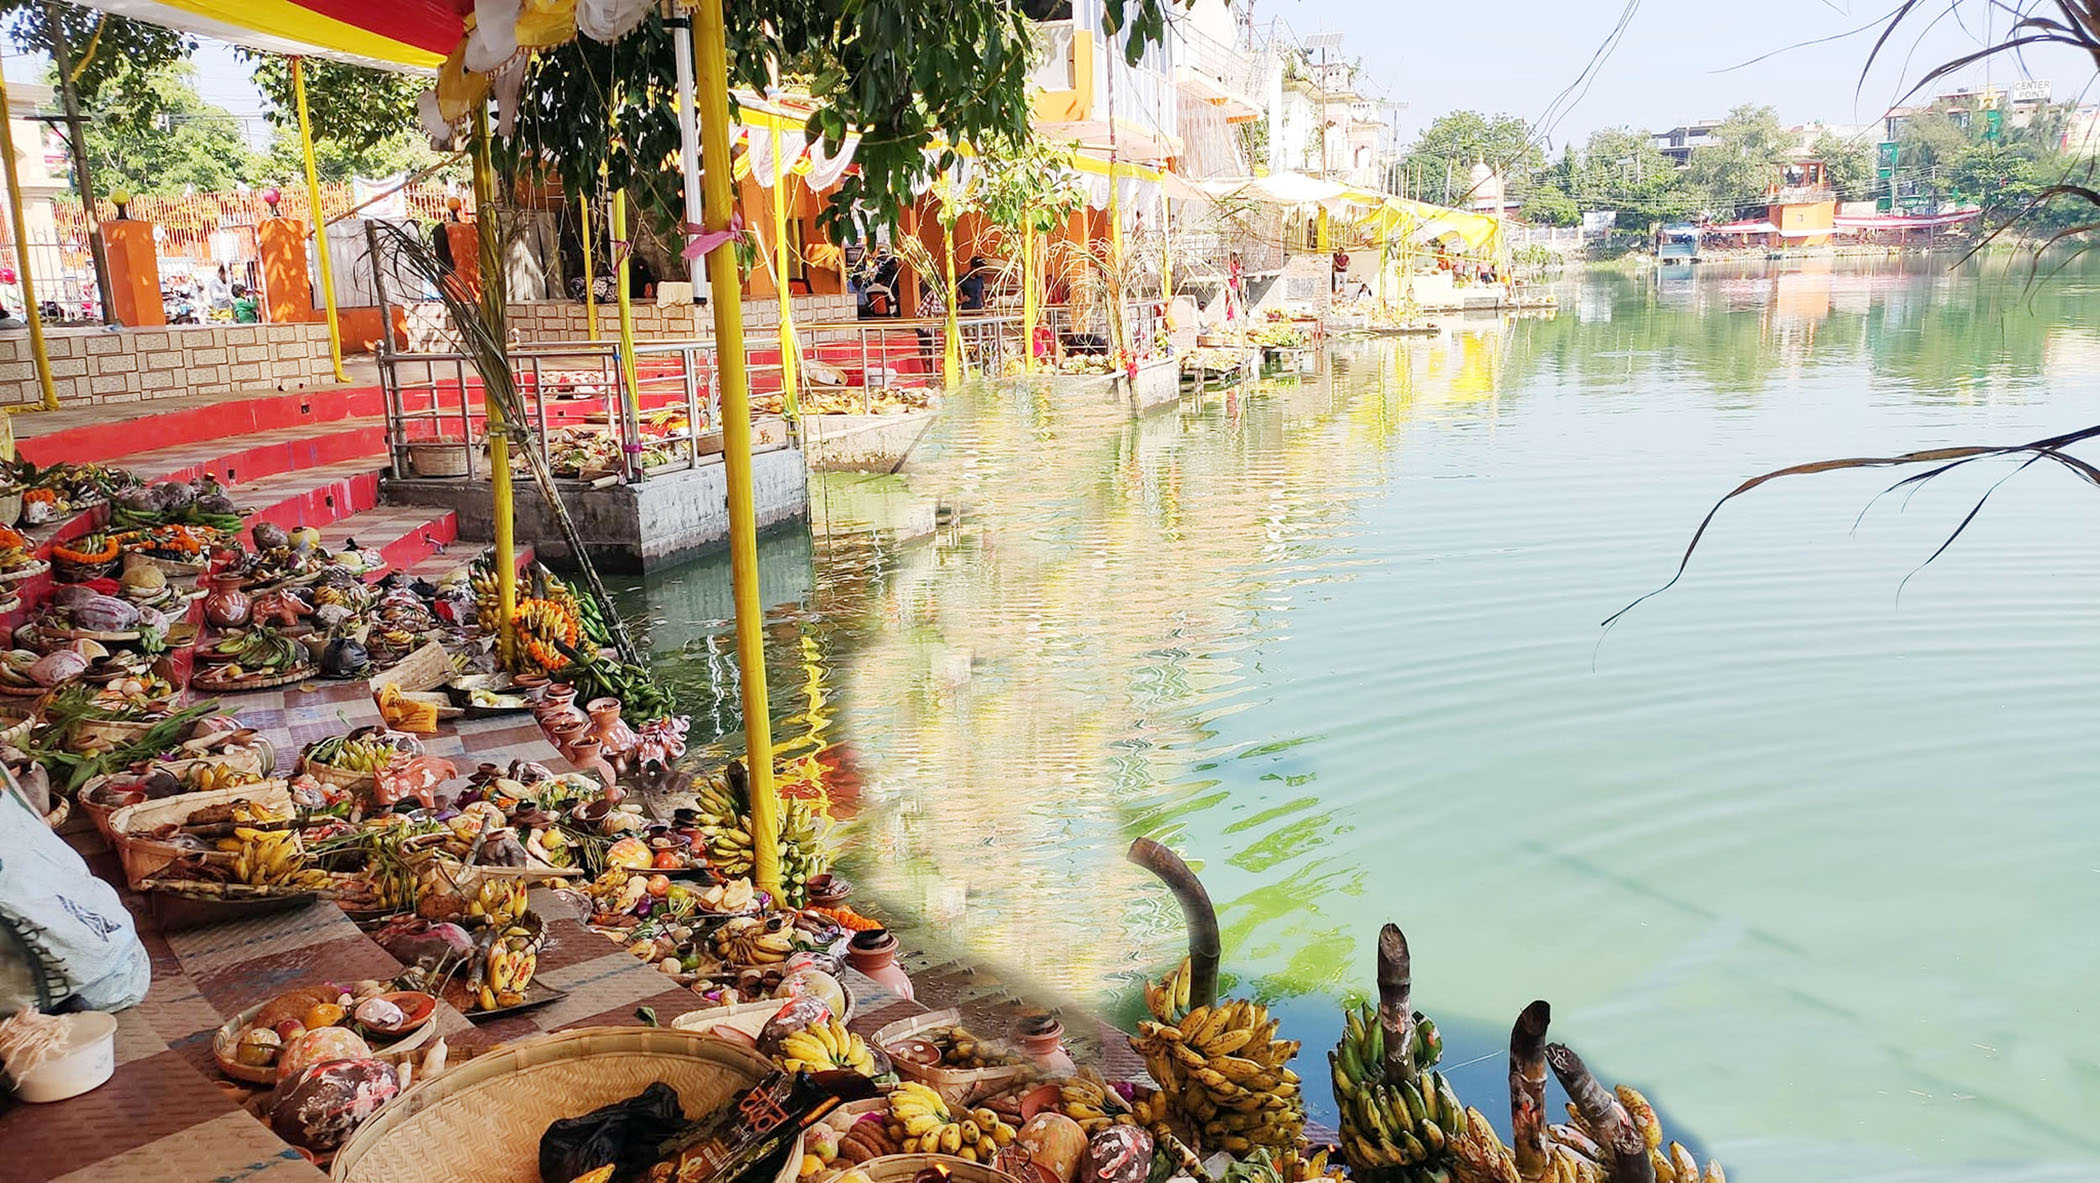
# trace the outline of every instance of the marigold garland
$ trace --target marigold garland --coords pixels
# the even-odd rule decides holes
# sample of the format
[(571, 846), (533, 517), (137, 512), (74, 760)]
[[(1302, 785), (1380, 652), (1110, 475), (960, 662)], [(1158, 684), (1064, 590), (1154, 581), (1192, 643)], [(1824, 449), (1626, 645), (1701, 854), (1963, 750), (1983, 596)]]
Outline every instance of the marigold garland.
[(581, 624), (576, 612), (565, 604), (542, 598), (525, 598), (517, 603), (513, 618), (517, 647), (523, 658), (541, 670), (550, 672), (570, 665), (569, 659), (554, 642), (573, 649), (580, 638)]

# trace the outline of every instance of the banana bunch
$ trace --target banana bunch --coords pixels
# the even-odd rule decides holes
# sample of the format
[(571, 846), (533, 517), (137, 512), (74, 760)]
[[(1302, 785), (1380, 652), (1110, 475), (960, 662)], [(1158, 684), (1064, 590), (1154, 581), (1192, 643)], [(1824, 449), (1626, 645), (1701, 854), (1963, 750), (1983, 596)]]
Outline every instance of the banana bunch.
[(726, 961), (734, 965), (762, 965), (782, 962), (794, 949), (793, 940), (785, 927), (776, 928), (764, 920), (752, 917), (735, 917), (714, 933), (713, 942), (716, 952)]
[(234, 877), (240, 883), (258, 886), (286, 886), (307, 889), (314, 889), (329, 885), (331, 879), (325, 871), (306, 867), (303, 846), (295, 829), (262, 830), (250, 825), (238, 825), (232, 837), (219, 840), (217, 849), (235, 854)]
[[(710, 866), (726, 879), (749, 878), (755, 873), (748, 800), (740, 769), (732, 775), (713, 775), (701, 782), (696, 797), (701, 835), (705, 840)], [(812, 800), (796, 798), (783, 801), (778, 848), (784, 906), (799, 907), (806, 903), (806, 882), (829, 868), (830, 856), (826, 841), (829, 826)]]
[(1384, 1065), (1385, 1035), (1376, 1007), (1367, 1003), (1346, 1013), (1344, 1035), (1330, 1058), (1343, 1155), (1354, 1174), (1397, 1183), (1446, 1183), (1456, 1174), (1457, 1144), (1465, 1138), (1472, 1122), (1444, 1076), (1431, 1070), (1441, 1059), (1442, 1045), (1432, 1019), (1415, 1014), (1410, 1056), (1418, 1074), (1416, 1081), (1389, 1081)]
[(235, 787), (259, 782), (261, 778), (249, 771), (221, 764), (201, 764), (194, 767), (188, 778), (195, 791), (208, 791)]
[(307, 751), (307, 759), (349, 772), (375, 773), (387, 766), (396, 754), (395, 748), (389, 744), (378, 740), (332, 737), (316, 744)]
[(470, 584), (475, 599), (477, 628), (483, 635), (494, 636), (500, 627), (500, 601), (496, 577), (493, 565), (483, 560), (477, 560), (471, 567)]
[(903, 1151), (909, 1153), (947, 1154), (973, 1161), (989, 1162), (999, 1149), (1012, 1143), (1017, 1131), (989, 1108), (951, 1110), (935, 1089), (916, 1081), (906, 1081), (889, 1094), (891, 1119), (904, 1130)]
[(1186, 959), (1164, 982), (1146, 984), (1146, 1002), (1154, 1018), (1139, 1023), (1139, 1037), (1131, 1041), (1164, 1093), (1171, 1122), (1194, 1134), (1202, 1149), (1239, 1154), (1261, 1146), (1283, 1149), (1295, 1146), (1305, 1121), (1299, 1076), (1286, 1065), (1300, 1048), (1299, 1042), (1274, 1038), (1280, 1021), (1269, 1016), (1265, 1006), (1242, 999), (1189, 1009), (1192, 972)]
[(520, 930), (512, 930), (492, 942), (487, 950), (485, 964), (477, 999), (480, 1010), (491, 1010), (520, 1004), (536, 970), (536, 947), (530, 938)]
[(485, 877), (467, 899), (466, 912), (469, 917), (484, 920), (493, 927), (506, 928), (526, 911), (527, 891), (524, 880)]
[(819, 1023), (814, 1023), (791, 1034), (782, 1041), (782, 1064), (789, 1071), (816, 1072), (849, 1069), (867, 1077), (875, 1074), (875, 1061), (862, 1037), (849, 1031), (842, 1021), (835, 1018)]
[[(1658, 1183), (1725, 1183), (1725, 1173), (1717, 1161), (1709, 1161), (1703, 1171), (1689, 1150), (1680, 1143), (1671, 1140), (1665, 1149), (1665, 1135), (1652, 1104), (1637, 1089), (1621, 1084), (1613, 1092), (1642, 1134)], [(1565, 1158), (1578, 1167), (1575, 1173), (1559, 1173), (1561, 1179), (1582, 1183), (1587, 1179), (1609, 1180), (1610, 1172), (1597, 1164), (1609, 1161), (1600, 1137), (1572, 1103), (1567, 1108), (1571, 1123), (1550, 1127), (1556, 1152), (1556, 1165)]]
[(246, 633), (238, 647), (232, 650), (233, 660), (222, 669), (220, 676), (233, 679), (245, 673), (279, 671), (289, 669), (303, 662), (306, 652), (303, 646), (271, 628), (257, 625)]

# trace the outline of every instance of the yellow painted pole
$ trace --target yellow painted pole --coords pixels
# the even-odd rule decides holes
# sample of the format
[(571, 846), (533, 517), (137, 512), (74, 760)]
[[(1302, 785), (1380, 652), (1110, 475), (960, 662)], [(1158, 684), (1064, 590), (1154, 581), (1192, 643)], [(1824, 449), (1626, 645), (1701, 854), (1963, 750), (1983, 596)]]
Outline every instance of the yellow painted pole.
[[(514, 507), (507, 421), (500, 403), (484, 395), (491, 469), (492, 527), (499, 612), (498, 652), (507, 668), (514, 655), (513, 613), (516, 602), (516, 573)], [(502, 264), (496, 231), (495, 186), (485, 105), (475, 110), (475, 141), (473, 179), (476, 202), (476, 241), (481, 270), (484, 307), (492, 314), (502, 311), (494, 302), (505, 291), (498, 269)]]
[(584, 276), (585, 280), (584, 291), (588, 337), (591, 342), (598, 342), (600, 335), (595, 291), (589, 198), (589, 194), (578, 194), (578, 202)]
[[(778, 897), (782, 885), (778, 847), (780, 822), (774, 767), (764, 655), (763, 615), (760, 596), (752, 474), (749, 388), (739, 276), (732, 243), (724, 241), (707, 254), (716, 332), (737, 650), (746, 745), (756, 887)], [(729, 230), (732, 212), (729, 94), (722, 0), (699, 0), (692, 10), (692, 32), (703, 161), (704, 229), (713, 234)]]
[(1123, 305), (1124, 292), (1123, 285), (1124, 238), (1120, 215), (1120, 187), (1117, 163), (1112, 157), (1108, 164), (1110, 187), (1108, 210), (1110, 237), (1111, 308), (1109, 310), (1111, 335), (1118, 350), (1129, 349), (1129, 343)]
[[(615, 188), (611, 196), (611, 227), (615, 269), (614, 278), (617, 303), (623, 403), (632, 419), (639, 420), (637, 377), (634, 359), (635, 344), (629, 284), (631, 250), (628, 241), (626, 198), (624, 189)], [(640, 458), (623, 458), (623, 468), (631, 473)]]
[(1037, 366), (1033, 348), (1039, 310), (1035, 273), (1036, 231), (1032, 221), (1024, 220), (1022, 226), (1021, 278), (1023, 317), (1023, 373), (1032, 373)]
[(961, 356), (959, 336), (958, 290), (954, 259), (954, 191), (952, 175), (944, 170), (939, 179), (937, 217), (941, 228), (942, 260), (945, 288), (943, 370), (944, 386), (952, 390), (961, 382)]
[(57, 410), (59, 406), (26, 251), (27, 236), (26, 217), (20, 191), (10, 113), (4, 80), (0, 78), (0, 157), (4, 157), (4, 170), (15, 245), (15, 263), (25, 307), (23, 314), (29, 328), (33, 354), (42, 396), (42, 409)]
[(777, 123), (773, 130), (772, 170), (773, 174), (772, 199), (775, 245), (776, 291), (779, 307), (778, 333), (780, 341), (783, 412), (791, 421), (798, 418), (799, 348), (792, 306), (789, 277), (784, 155), (783, 148), (784, 135)]
[(315, 239), (319, 278), (323, 291), (332, 363), (336, 381), (347, 383), (348, 379), (343, 366), (342, 338), (335, 291), (332, 280), (332, 265), (326, 237), (326, 223), (322, 210), (316, 162), (303, 77), (303, 59), (295, 55), (290, 61), (307, 188)]

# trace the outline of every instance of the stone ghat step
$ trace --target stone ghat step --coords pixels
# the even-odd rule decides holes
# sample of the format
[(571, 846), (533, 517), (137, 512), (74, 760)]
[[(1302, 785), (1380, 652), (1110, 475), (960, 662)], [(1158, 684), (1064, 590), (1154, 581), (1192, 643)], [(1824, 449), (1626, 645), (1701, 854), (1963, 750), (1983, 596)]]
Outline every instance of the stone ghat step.
[[(188, 464), (202, 464), (223, 455), (238, 455), (246, 440), (266, 434), (295, 438), (298, 430), (328, 436), (350, 419), (376, 424), (384, 413), (381, 389), (375, 385), (318, 388), (295, 391), (263, 390), (156, 400), (142, 403), (72, 407), (14, 417), (18, 454), (40, 465), (95, 462), (150, 469), (155, 460), (136, 467), (126, 458), (199, 445), (212, 454), (164, 465), (154, 476), (172, 475)], [(227, 441), (224, 446), (210, 446), (213, 441)]]

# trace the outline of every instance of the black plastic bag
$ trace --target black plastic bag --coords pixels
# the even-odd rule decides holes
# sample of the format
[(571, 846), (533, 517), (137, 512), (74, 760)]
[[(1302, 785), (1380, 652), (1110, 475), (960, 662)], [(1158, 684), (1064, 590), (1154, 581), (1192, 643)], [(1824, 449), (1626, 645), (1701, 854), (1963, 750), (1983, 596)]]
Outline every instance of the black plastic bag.
[(635, 1096), (579, 1116), (551, 1122), (540, 1141), (539, 1170), (542, 1183), (567, 1183), (610, 1163), (617, 1165), (611, 1183), (629, 1183), (640, 1178), (657, 1159), (659, 1147), (686, 1125), (678, 1094), (669, 1086), (659, 1081)]

